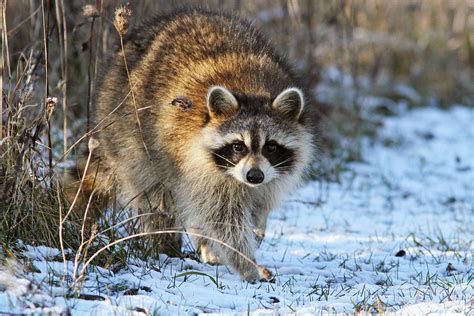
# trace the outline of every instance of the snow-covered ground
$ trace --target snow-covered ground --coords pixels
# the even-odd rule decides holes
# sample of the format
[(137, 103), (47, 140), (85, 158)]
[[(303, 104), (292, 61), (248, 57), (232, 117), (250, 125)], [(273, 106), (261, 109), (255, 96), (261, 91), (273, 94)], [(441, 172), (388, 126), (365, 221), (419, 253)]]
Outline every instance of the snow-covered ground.
[(30, 260), (29, 272), (18, 266), (0, 267), (0, 313), (54, 312), (70, 311), (75, 315), (151, 315), (179, 315), (206, 313), (243, 315), (250, 312), (256, 315), (342, 313), (360, 310), (406, 314), (448, 313), (474, 314), (474, 270), (473, 266), (474, 240), (474, 110), (463, 107), (454, 107), (447, 111), (431, 108), (415, 110), (398, 117), (388, 118), (376, 141), (366, 141), (363, 150), (364, 163), (352, 164), (339, 183), (309, 183), (288, 199), (284, 205), (273, 213), (269, 221), (267, 235), (257, 255), (258, 262), (270, 268), (276, 276), (273, 283), (248, 284), (223, 266), (209, 266), (190, 259), (162, 258), (158, 269), (137, 260), (116, 274), (99, 268), (87, 275), (82, 293), (94, 295), (87, 299), (65, 298), (61, 283), (64, 267), (57, 250), (43, 247), (29, 247), (25, 254)]

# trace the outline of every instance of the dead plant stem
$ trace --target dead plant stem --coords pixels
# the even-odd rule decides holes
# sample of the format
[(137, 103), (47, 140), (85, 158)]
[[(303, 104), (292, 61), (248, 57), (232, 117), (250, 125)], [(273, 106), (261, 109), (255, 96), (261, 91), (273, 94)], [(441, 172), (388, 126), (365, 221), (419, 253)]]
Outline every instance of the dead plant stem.
[[(49, 58), (49, 47), (48, 43), (49, 23), (50, 1), (46, 0), (46, 13), (45, 10), (45, 5), (44, 0), (42, 0), (41, 7), (42, 5), (42, 11), (43, 33), (44, 48), (45, 68), (45, 97), (44, 95), (45, 114), (48, 110), (47, 105), (47, 100), (49, 96), (49, 80), (48, 76)], [(47, 128), (48, 150), (48, 159), (50, 171), (50, 174), (52, 174), (53, 168), (53, 160), (52, 143), (51, 132), (50, 117), (47, 121)]]
[(68, 159), (65, 154), (67, 150), (67, 138), (68, 134), (67, 127), (67, 88), (68, 76), (67, 72), (68, 64), (67, 59), (68, 55), (67, 34), (67, 24), (65, 16), (64, 0), (55, 1), (56, 16), (58, 35), (58, 40), (60, 48), (61, 79), (62, 100), (63, 116), (63, 146), (64, 160)]
[(151, 160), (148, 149), (145, 142), (142, 130), (140, 119), (138, 113), (137, 105), (135, 96), (134, 91), (134, 89), (129, 71), (126, 58), (125, 50), (124, 48), (123, 35), (119, 33), (120, 39), (121, 49), (124, 62), (124, 66), (127, 74), (128, 80), (130, 87), (133, 105), (134, 105), (135, 114), (140, 135), (143, 145), (149, 159), (150, 158)]
[(92, 68), (93, 64), (92, 60), (93, 58), (93, 47), (94, 31), (95, 17), (92, 17), (92, 20), (90, 25), (90, 29), (88, 47), (89, 52), (88, 67), (88, 87), (87, 96), (86, 119), (86, 125), (87, 123), (86, 129), (88, 133), (90, 126), (91, 107), (93, 88)]
[(108, 244), (104, 246), (98, 250), (82, 265), (81, 270), (78, 276), (73, 275), (74, 281), (76, 285), (81, 283), (79, 282), (84, 279), (86, 269), (97, 256), (104, 251), (115, 245), (133, 238), (165, 234), (181, 234), (190, 235), (212, 241), (230, 249), (240, 255), (245, 260), (252, 264), (256, 269), (260, 271), (262, 267), (256, 263), (242, 252), (230, 245), (218, 239), (200, 234), (196, 233), (173, 229), (165, 230), (150, 232), (144, 232), (131, 235), (121, 238)]

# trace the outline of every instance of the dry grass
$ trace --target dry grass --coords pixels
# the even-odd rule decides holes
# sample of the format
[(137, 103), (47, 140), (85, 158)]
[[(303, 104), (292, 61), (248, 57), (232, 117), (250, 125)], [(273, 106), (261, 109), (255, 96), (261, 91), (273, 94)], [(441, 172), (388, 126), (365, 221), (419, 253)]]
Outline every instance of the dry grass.
[[(405, 102), (409, 107), (430, 105), (447, 106), (454, 103), (473, 104), (474, 32), (474, 2), (470, 0), (442, 1), (315, 1), (311, 0), (253, 1), (248, 0), (222, 1), (206, 1), (205, 6), (234, 11), (254, 21), (295, 64), (308, 86), (315, 91), (317, 98), (331, 105), (323, 108), (322, 165), (313, 177), (335, 180), (348, 161), (359, 159), (360, 135), (373, 135), (378, 128), (377, 113), (394, 111), (382, 104), (373, 109), (366, 109), (361, 97), (372, 96), (395, 102)], [(111, 52), (116, 50), (121, 37), (114, 28), (113, 19), (116, 1), (97, 0), (84, 7), (78, 1), (20, 0), (2, 0), (1, 106), (0, 135), (0, 244), (5, 249), (13, 249), (19, 240), (32, 244), (43, 244), (57, 247), (77, 249), (93, 236), (92, 231), (84, 232), (84, 221), (72, 211), (65, 220), (64, 215), (69, 208), (58, 180), (64, 169), (59, 164), (86, 151), (85, 134), (88, 130), (94, 89), (101, 63)], [(175, 2), (145, 0), (132, 3), (131, 27), (147, 18), (150, 12), (166, 12), (176, 7)], [(116, 223), (101, 220), (95, 231), (107, 231), (106, 241), (118, 240), (113, 228)], [(401, 82), (419, 92), (419, 98), (408, 98), (395, 88)], [(338, 93), (323, 97), (316, 88), (318, 84)], [(337, 69), (340, 77), (331, 77), (326, 69)], [(124, 248), (114, 248), (113, 252), (125, 256)], [(58, 238), (60, 230), (65, 238), (62, 246)], [(181, 7), (194, 1), (182, 1)], [(88, 246), (100, 248), (100, 243)]]

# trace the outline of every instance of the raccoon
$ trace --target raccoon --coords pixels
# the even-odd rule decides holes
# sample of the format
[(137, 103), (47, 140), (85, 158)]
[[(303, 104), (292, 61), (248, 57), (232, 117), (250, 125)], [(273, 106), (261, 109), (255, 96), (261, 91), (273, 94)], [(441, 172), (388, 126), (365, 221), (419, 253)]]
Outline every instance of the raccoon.
[[(189, 10), (169, 15), (159, 16), (131, 31), (125, 41), (124, 51), (130, 78), (124, 65), (124, 54), (119, 50), (104, 74), (96, 94), (92, 134), (99, 142), (94, 163), (95, 169), (100, 168), (95, 183), (113, 183), (123, 205), (128, 205), (143, 215), (143, 230), (152, 231), (176, 228), (189, 233), (198, 247), (204, 262), (227, 264), (249, 282), (271, 277), (271, 273), (255, 264), (255, 252), (264, 235), (268, 214), (300, 181), (311, 160), (313, 149), (313, 135), (310, 117), (310, 108), (301, 87), (289, 65), (251, 24), (237, 17), (199, 10)], [(173, 239), (179, 241), (180, 236), (168, 236), (160, 241), (163, 245)]]

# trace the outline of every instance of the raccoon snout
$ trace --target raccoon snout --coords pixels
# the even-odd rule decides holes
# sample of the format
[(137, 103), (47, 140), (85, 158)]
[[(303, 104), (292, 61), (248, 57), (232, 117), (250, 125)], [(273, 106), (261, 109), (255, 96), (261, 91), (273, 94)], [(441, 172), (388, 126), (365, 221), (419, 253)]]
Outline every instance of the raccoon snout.
[(259, 184), (263, 182), (264, 178), (264, 174), (260, 169), (256, 168), (251, 168), (248, 172), (246, 177), (248, 182), (254, 184)]

